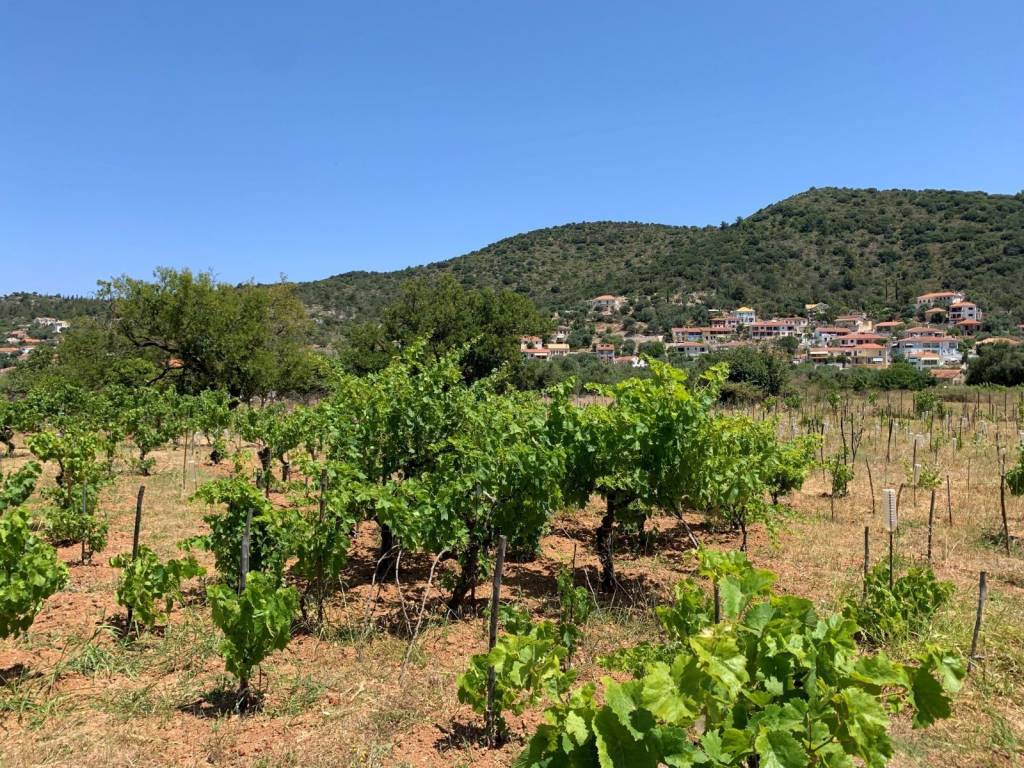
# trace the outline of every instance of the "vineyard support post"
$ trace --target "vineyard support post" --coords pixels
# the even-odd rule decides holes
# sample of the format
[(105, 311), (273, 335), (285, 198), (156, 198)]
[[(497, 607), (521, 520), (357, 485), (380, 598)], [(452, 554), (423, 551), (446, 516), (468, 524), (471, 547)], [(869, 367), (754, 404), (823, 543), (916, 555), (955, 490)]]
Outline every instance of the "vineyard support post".
[(1000, 473), (1000, 502), (1002, 523), (1004, 540), (1005, 554), (1010, 557), (1010, 538), (1007, 513), (1005, 499), (1005, 467), (1002, 465)]
[(894, 585), (894, 532), (889, 530), (888, 534), (889, 556), (889, 589), (892, 590)]
[(866, 597), (869, 568), (869, 541), (870, 531), (869, 526), (864, 526), (864, 547), (863, 570), (863, 596)]
[(968, 658), (967, 669), (968, 673), (972, 670), (978, 657), (977, 650), (982, 622), (984, 605), (987, 594), (987, 571), (981, 571), (979, 575), (978, 601), (977, 606), (970, 653)]
[[(251, 507), (247, 511), (246, 520), (241, 541), (239, 570), (238, 595), (242, 594), (246, 587), (246, 579), (249, 569), (251, 527), (253, 511)], [(239, 681), (239, 686), (236, 698), (236, 708), (240, 711), (247, 709), (251, 703), (250, 690), (250, 681), (248, 677), (242, 677)]]
[(931, 493), (928, 519), (927, 540), (927, 561), (930, 568), (932, 561), (933, 539), (933, 525), (935, 506), (936, 489), (933, 486)]
[[(133, 564), (136, 559), (138, 554), (142, 513), (145, 490), (145, 485), (140, 485), (137, 497), (133, 534), (131, 557)], [(129, 632), (133, 621), (133, 606), (128, 604), (125, 631)]]
[(245, 525), (241, 541), (240, 552), (240, 565), (239, 570), (238, 593), (240, 594), (245, 590), (246, 584), (246, 578), (249, 570), (251, 527), (253, 511), (250, 507), (247, 512)]
[[(488, 652), (494, 648), (497, 640), (498, 614), (502, 576), (507, 540), (506, 536), (501, 535), (498, 540), (498, 544), (492, 584), (492, 590), (489, 621)], [(494, 707), (495, 689), (495, 670), (492, 664), (488, 669), (487, 688), (487, 701), (485, 719), (488, 743), (493, 747), (496, 743), (496, 720)]]
[(953, 524), (952, 508), (951, 503), (951, 488), (950, 477), (947, 473), (946, 483), (947, 497), (947, 505), (948, 523), (951, 528)]

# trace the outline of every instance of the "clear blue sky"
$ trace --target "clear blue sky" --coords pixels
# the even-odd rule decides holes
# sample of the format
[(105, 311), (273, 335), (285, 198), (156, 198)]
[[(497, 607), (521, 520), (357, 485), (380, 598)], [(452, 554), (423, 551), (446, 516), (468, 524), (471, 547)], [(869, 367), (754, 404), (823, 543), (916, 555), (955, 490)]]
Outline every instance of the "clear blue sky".
[(522, 231), (572, 221), (614, 219), (698, 225), (730, 220), (811, 186), (940, 187), (1014, 193), (1024, 188), (1024, 3), (1020, 2), (569, 2), (303, 2), (0, 0), (0, 291), (92, 292), (96, 279), (122, 273), (147, 277), (156, 265), (212, 269), (224, 280), (313, 279), (352, 269), (388, 269), (447, 258)]

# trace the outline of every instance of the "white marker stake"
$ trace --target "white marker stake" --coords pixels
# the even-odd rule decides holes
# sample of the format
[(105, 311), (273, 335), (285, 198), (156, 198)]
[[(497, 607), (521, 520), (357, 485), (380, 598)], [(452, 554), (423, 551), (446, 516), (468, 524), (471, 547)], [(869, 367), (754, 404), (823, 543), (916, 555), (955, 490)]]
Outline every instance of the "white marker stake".
[(894, 535), (897, 529), (898, 522), (897, 499), (897, 492), (893, 489), (883, 489), (883, 513), (885, 526), (888, 533), (889, 553), (889, 586), (891, 592), (894, 578)]
[(894, 533), (897, 528), (897, 522), (896, 491), (893, 489), (883, 489), (882, 494), (883, 517), (886, 530), (890, 533)]

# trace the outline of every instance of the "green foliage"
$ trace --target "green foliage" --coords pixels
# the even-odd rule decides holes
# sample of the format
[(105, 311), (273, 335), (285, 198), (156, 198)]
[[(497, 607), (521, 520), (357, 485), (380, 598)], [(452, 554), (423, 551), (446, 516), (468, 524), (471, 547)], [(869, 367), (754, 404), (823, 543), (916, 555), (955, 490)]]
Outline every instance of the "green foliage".
[(148, 476), (155, 462), (148, 454), (181, 434), (184, 429), (181, 399), (172, 391), (161, 391), (147, 387), (135, 391), (131, 397), (131, 405), (123, 410), (123, 417), (126, 430), (137, 448), (138, 456), (135, 466), (136, 472)]
[(606, 499), (607, 511), (598, 532), (598, 553), (602, 563), (602, 588), (608, 590), (614, 587), (614, 569), (610, 543), (615, 522), (639, 527), (652, 506), (675, 512), (697, 492), (703, 478), (699, 470), (705, 457), (701, 438), (711, 420), (711, 408), (726, 373), (725, 368), (713, 368), (704, 373), (696, 386), (688, 387), (686, 373), (652, 359), (649, 379), (631, 378), (613, 386), (593, 386), (592, 391), (609, 401), (580, 406), (571, 401), (571, 382), (551, 391), (551, 422), (554, 435), (567, 451), (563, 493), (568, 502), (581, 507), (596, 492)]
[(171, 559), (162, 564), (155, 552), (143, 545), (139, 547), (136, 558), (132, 558), (131, 553), (124, 553), (114, 556), (110, 562), (110, 566), (122, 569), (117, 585), (116, 596), (119, 604), (132, 610), (136, 620), (149, 627), (165, 622), (175, 600), (180, 598), (182, 581), (203, 575), (205, 571), (192, 556), (182, 559)]
[(540, 335), (550, 330), (550, 321), (542, 317), (529, 299), (511, 290), (467, 289), (450, 275), (404, 281), (395, 300), (383, 310), (382, 324), (375, 330), (373, 326), (357, 325), (342, 348), (342, 362), (353, 372), (379, 371), (396, 348), (423, 339), (433, 355), (444, 355), (452, 349), (465, 346), (467, 350), (460, 362), (467, 382), (484, 378), (504, 366), (518, 367), (521, 363), (518, 340), (522, 335)]
[(296, 553), (307, 531), (301, 516), (296, 509), (274, 507), (260, 491), (243, 478), (238, 476), (211, 481), (199, 487), (194, 497), (211, 505), (226, 505), (226, 510), (209, 514), (203, 518), (210, 528), (210, 534), (191, 541), (213, 552), (217, 572), (227, 583), (236, 583), (240, 572), (240, 550), (248, 512), (252, 511), (249, 564), (251, 571), (265, 571), (280, 579), (287, 561)]
[(919, 635), (925, 631), (935, 613), (948, 602), (954, 592), (953, 582), (937, 580), (931, 568), (911, 567), (906, 574), (895, 579), (890, 591), (888, 565), (880, 564), (870, 570), (866, 582), (866, 595), (859, 599), (847, 601), (843, 613), (857, 623), (866, 641), (874, 645), (903, 641)]
[(916, 416), (921, 417), (942, 418), (945, 414), (945, 407), (943, 402), (933, 392), (921, 391), (914, 394), (914, 405)]
[(286, 474), (288, 466), (287, 453), (297, 447), (302, 440), (303, 419), (301, 409), (290, 411), (278, 404), (261, 407), (242, 407), (234, 412), (234, 428), (247, 441), (256, 443), (265, 481), (269, 488), (272, 459), (282, 463), (282, 474)]
[(582, 625), (586, 623), (594, 608), (593, 598), (585, 588), (574, 585), (573, 572), (567, 568), (560, 568), (556, 576), (559, 612), (558, 625), (560, 644), (567, 649), (566, 664), (571, 660), (582, 634)]
[(322, 623), (324, 602), (332, 586), (337, 583), (343, 568), (347, 562), (352, 530), (363, 514), (365, 486), (365, 479), (350, 465), (339, 462), (318, 463), (310, 461), (303, 465), (304, 474), (312, 479), (305, 499), (310, 508), (305, 518), (303, 529), (304, 533), (298, 540), (294, 573), (305, 580), (307, 587), (301, 595), (301, 607), (304, 618), (308, 619), (308, 603), (311, 598), (317, 605), (317, 624)]
[(788, 441), (778, 443), (776, 450), (769, 453), (767, 476), (767, 488), (772, 497), (773, 503), (777, 503), (779, 498), (801, 488), (814, 465), (815, 457), (819, 443), (819, 437), (815, 435), (800, 435)]
[(836, 498), (848, 496), (849, 486), (855, 476), (854, 467), (847, 463), (847, 458), (844, 454), (840, 453), (825, 460), (824, 466), (831, 479), (831, 495)]
[(976, 346), (977, 356), (970, 359), (965, 382), (970, 385), (995, 385), (1013, 387), (1024, 385), (1024, 347), (998, 343)]
[(860, 391), (876, 389), (887, 390), (922, 390), (936, 386), (937, 381), (929, 372), (920, 370), (911, 364), (901, 360), (895, 360), (888, 367), (879, 369), (857, 366), (840, 370), (831, 366), (814, 366), (806, 371), (807, 378), (813, 383), (825, 386)]
[(160, 377), (181, 392), (197, 393), (207, 389), (222, 389), (243, 402), (257, 396), (310, 391), (317, 365), (305, 347), (311, 329), (305, 310), (289, 285), (218, 284), (209, 273), (157, 269), (153, 283), (122, 276), (103, 284), (101, 297), (112, 302), (113, 330), (133, 348), (134, 354), (157, 366)]
[(5, 478), (0, 475), (0, 639), (26, 631), (33, 621), (45, 599), (65, 586), (68, 576), (67, 568), (58, 558), (55, 550), (32, 533), (29, 512), (20, 506), (33, 492), (40, 470), (39, 465), (32, 462)]
[(535, 704), (545, 695), (554, 698), (565, 692), (574, 681), (577, 674), (572, 671), (563, 671), (562, 664), (568, 653), (565, 647), (559, 643), (559, 629), (552, 621), (530, 622), (525, 615), (517, 612), (505, 612), (505, 616), (512, 619), (512, 626), (507, 626), (508, 632), (501, 635), (494, 648), (487, 653), (472, 655), (467, 669), (457, 680), (459, 701), (472, 707), (480, 715), (486, 713), (488, 672), (492, 666), (495, 671), (495, 696), (494, 713), (498, 732), (502, 739), (508, 730), (503, 713), (521, 714), (527, 706)]
[(958, 690), (966, 670), (962, 657), (929, 645), (911, 664), (897, 663), (883, 654), (863, 654), (856, 645), (858, 627), (853, 620), (836, 615), (819, 617), (810, 601), (771, 593), (772, 574), (752, 569), (741, 554), (703, 555), (701, 571), (717, 581), (722, 595), (722, 622), (711, 624), (705, 604), (693, 590), (684, 590), (677, 609), (687, 620), (668, 625), (675, 628), (666, 643), (648, 646), (634, 658), (631, 681), (603, 680), (600, 705), (593, 684), (558, 694), (545, 712), (545, 722), (539, 726), (515, 764), (521, 768), (559, 765), (601, 768), (720, 766), (851, 766), (855, 759), (872, 768), (884, 767), (894, 752), (888, 734), (889, 716), (907, 707), (917, 728), (950, 715), (950, 695)]
[(1018, 449), (1018, 459), (1017, 464), (1005, 471), (1005, 477), (1006, 483), (1012, 495), (1019, 496), (1024, 494), (1024, 443)]
[(295, 588), (279, 586), (279, 581), (271, 574), (253, 572), (247, 576), (245, 588), (239, 595), (234, 589), (222, 584), (208, 586), (207, 594), (211, 606), (213, 622), (225, 636), (219, 648), (228, 671), (239, 679), (242, 688), (246, 689), (253, 669), (275, 650), (283, 650), (290, 640), (292, 620), (298, 608), (299, 597)]
[(52, 461), (58, 465), (57, 485), (43, 489), (42, 496), (53, 504), (46, 511), (47, 536), (56, 542), (82, 542), (83, 560), (88, 561), (94, 552), (101, 551), (106, 545), (108, 522), (98, 517), (99, 490), (111, 480), (106, 465), (97, 460), (97, 454), (104, 444), (99, 434), (80, 428), (69, 428), (61, 432), (45, 431), (28, 437), (28, 445), (34, 455), (42, 461)]
[(708, 367), (724, 363), (728, 366), (728, 381), (735, 384), (744, 384), (756, 388), (762, 397), (781, 395), (785, 389), (791, 376), (791, 364), (789, 356), (776, 350), (763, 349), (748, 347), (742, 347), (722, 352), (715, 352), (701, 357), (698, 362), (699, 370), (704, 370)]

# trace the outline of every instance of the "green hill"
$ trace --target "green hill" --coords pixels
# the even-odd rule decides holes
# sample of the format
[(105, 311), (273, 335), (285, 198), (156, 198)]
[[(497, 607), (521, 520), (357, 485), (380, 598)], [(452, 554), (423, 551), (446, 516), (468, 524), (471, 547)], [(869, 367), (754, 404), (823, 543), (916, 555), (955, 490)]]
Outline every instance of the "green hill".
[(1024, 319), (1024, 193), (1014, 196), (967, 192), (821, 188), (801, 193), (726, 226), (700, 228), (626, 222), (595, 222), (564, 225), (516, 235), (455, 259), (389, 273), (351, 272), (297, 286), (302, 297), (316, 314), (339, 321), (372, 318), (395, 294), (402, 280), (448, 271), (466, 286), (508, 288), (524, 293), (543, 309), (566, 310), (597, 294), (609, 292), (680, 304), (697, 295), (708, 306), (753, 303), (763, 314), (797, 312), (805, 303), (824, 301), (838, 309), (862, 308), (874, 312), (905, 311), (916, 294), (941, 287), (963, 288), (996, 318)]
[[(1024, 193), (1013, 196), (968, 192), (820, 188), (810, 190), (764, 208), (749, 217), (721, 227), (691, 227), (631, 222), (574, 223), (516, 235), (454, 259), (388, 273), (350, 272), (296, 286), (301, 298), (327, 328), (350, 321), (375, 318), (407, 278), (450, 272), (465, 286), (508, 288), (528, 295), (540, 308), (570, 315), (587, 299), (604, 292), (634, 296), (646, 314), (638, 319), (658, 327), (700, 316), (701, 308), (752, 303), (761, 314), (798, 312), (805, 303), (825, 301), (835, 309), (862, 309), (881, 314), (906, 312), (916, 294), (941, 287), (962, 288), (1002, 325), (1024, 321)], [(0, 298), (0, 320), (46, 315), (65, 317), (103, 311), (95, 300), (15, 294)]]

